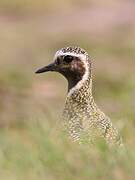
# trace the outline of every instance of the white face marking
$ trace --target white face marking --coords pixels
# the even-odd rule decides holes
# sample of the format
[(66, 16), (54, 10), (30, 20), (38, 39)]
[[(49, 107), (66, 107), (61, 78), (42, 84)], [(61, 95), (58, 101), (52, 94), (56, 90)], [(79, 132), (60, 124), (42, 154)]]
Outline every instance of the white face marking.
[(73, 52), (68, 52), (64, 53), (64, 52), (60, 50), (61, 51), (57, 51), (55, 54), (54, 59), (55, 60), (58, 58), (56, 57), (70, 55), (75, 57), (79, 57), (81, 60), (85, 61), (86, 59), (86, 55), (84, 54), (77, 54)]
[(85, 54), (77, 54), (73, 52), (67, 52), (65, 53), (60, 50), (61, 51), (57, 51), (54, 57), (54, 61), (55, 60), (58, 58), (56, 57), (70, 55), (76, 57), (78, 57), (83, 63), (85, 68), (85, 72), (81, 80), (72, 88), (70, 90), (67, 95), (67, 97), (70, 97), (71, 95), (72, 94), (77, 90), (81, 88), (82, 87), (84, 82), (88, 79), (89, 75), (89, 67), (87, 63), (86, 58), (87, 58)]

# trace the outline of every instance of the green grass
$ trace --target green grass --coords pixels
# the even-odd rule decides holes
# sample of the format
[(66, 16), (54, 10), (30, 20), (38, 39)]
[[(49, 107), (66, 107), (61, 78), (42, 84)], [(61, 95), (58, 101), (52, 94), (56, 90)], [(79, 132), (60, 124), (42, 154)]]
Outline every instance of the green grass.
[(25, 124), (25, 128), (18, 129), (14, 128), (6, 129), (2, 130), (0, 134), (0, 165), (3, 178), (11, 179), (8, 177), (10, 173), (13, 179), (16, 178), (21, 179), (25, 178), (34, 179), (64, 179), (62, 180), (71, 179), (100, 179), (124, 179), (131, 179), (134, 175), (134, 169), (133, 165), (134, 161), (134, 155), (128, 153), (122, 156), (120, 153), (114, 152), (109, 151), (106, 146), (99, 145), (94, 147), (85, 145), (79, 145), (71, 142), (67, 139), (65, 135), (61, 133), (55, 132), (51, 135), (48, 125), (44, 122), (40, 121), (33, 121), (32, 124), (30, 123)]

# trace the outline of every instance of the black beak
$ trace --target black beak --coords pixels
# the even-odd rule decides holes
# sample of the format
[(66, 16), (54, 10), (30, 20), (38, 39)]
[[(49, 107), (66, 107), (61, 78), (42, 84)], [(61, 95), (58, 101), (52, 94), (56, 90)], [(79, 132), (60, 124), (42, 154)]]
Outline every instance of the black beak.
[(37, 70), (35, 73), (41, 73), (51, 71), (56, 71), (57, 66), (55, 62), (53, 63), (52, 63), (42, 68)]

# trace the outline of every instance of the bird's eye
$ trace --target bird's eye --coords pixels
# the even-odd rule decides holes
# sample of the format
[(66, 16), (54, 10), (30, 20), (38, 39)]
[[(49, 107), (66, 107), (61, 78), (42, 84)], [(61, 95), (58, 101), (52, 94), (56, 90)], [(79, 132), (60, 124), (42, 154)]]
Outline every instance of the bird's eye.
[(67, 55), (68, 56), (64, 56), (63, 60), (67, 63), (68, 63), (72, 62), (73, 58), (73, 56)]

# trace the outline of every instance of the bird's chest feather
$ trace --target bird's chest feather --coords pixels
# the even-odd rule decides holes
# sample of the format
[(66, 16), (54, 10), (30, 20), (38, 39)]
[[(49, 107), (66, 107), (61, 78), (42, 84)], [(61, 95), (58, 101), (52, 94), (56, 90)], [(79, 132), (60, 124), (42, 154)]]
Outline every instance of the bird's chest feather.
[[(78, 140), (83, 136), (87, 134), (87, 136), (89, 131), (89, 134), (93, 134), (92, 132), (96, 124), (94, 120), (94, 115), (95, 115), (93, 111), (89, 105), (85, 103), (78, 103), (72, 102), (72, 103), (68, 101), (65, 106), (65, 108), (63, 114), (63, 118), (64, 126), (65, 126), (67, 131), (72, 139), (76, 141), (77, 140)], [(70, 103), (70, 107), (69, 104), (67, 103)]]

